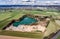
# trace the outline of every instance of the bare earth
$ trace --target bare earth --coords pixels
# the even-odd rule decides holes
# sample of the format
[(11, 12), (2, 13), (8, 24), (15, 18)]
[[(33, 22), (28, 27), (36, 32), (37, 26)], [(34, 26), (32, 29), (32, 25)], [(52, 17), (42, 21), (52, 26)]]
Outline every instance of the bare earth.
[(0, 35), (0, 39), (32, 39), (34, 38), (29, 38), (19, 37), (7, 36)]

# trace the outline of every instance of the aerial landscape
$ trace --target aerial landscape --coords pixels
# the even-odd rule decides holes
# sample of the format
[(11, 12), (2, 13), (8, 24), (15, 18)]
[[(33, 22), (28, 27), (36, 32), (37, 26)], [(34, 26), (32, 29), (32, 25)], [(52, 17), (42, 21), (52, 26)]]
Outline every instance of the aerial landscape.
[(49, 0), (51, 1), (47, 0), (0, 0), (0, 38), (3, 39), (60, 39), (60, 0)]

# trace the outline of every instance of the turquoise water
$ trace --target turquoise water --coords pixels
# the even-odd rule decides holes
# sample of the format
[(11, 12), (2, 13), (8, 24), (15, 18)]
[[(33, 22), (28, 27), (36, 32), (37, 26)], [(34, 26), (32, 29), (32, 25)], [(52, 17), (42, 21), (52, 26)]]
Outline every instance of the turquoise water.
[(16, 22), (13, 23), (13, 26), (17, 27), (19, 25), (23, 25), (23, 24), (27, 25), (37, 22), (37, 20), (33, 18), (29, 17), (25, 17), (24, 19), (23, 17), (23, 20)]

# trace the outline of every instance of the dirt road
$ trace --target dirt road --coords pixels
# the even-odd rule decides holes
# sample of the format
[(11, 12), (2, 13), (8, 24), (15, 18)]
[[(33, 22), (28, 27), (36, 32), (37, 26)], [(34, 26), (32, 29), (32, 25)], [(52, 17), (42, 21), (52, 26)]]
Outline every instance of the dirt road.
[(34, 38), (29, 38), (19, 37), (7, 36), (0, 35), (0, 39), (32, 39)]

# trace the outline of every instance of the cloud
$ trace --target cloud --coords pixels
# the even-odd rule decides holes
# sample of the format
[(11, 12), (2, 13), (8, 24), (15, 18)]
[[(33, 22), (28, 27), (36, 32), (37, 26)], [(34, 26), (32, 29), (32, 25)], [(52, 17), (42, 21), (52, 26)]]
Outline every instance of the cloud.
[(21, 1), (19, 0), (0, 0), (0, 4), (2, 5), (6, 4), (4, 5), (10, 4), (8, 5), (13, 4), (17, 4), (17, 3)]
[(21, 2), (24, 1), (29, 1), (27, 0), (0, 0), (0, 5), (42, 5), (51, 4), (55, 4), (53, 3), (58, 4), (60, 4), (60, 1), (58, 0), (53, 0), (55, 1), (49, 0), (45, 0), (47, 1), (41, 0), (29, 0), (32, 1), (37, 1), (35, 2)]

